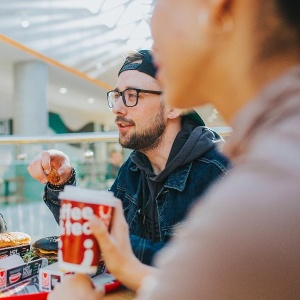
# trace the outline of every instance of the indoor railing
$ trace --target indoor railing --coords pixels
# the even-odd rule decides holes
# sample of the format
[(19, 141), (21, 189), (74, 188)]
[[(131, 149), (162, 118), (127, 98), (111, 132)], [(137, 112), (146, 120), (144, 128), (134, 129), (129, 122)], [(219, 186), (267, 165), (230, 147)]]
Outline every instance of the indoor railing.
[[(105, 189), (109, 188), (114, 180), (114, 176), (108, 173), (109, 156), (112, 150), (122, 151), (124, 156), (124, 161), (128, 157), (131, 151), (120, 148), (118, 141), (118, 132), (104, 132), (96, 133), (78, 133), (62, 134), (43, 136), (0, 136), (0, 211), (4, 216), (9, 231), (23, 231), (28, 233), (32, 236), (33, 240), (46, 236), (54, 235), (58, 234), (58, 227), (50, 211), (44, 203), (42, 199), (44, 185), (34, 179), (28, 174), (27, 169), (29, 164), (42, 150), (55, 149), (65, 152), (70, 158), (71, 164), (76, 168), (78, 185), (82, 188), (101, 189)], [(230, 134), (230, 128), (226, 127), (212, 128), (226, 139)]]

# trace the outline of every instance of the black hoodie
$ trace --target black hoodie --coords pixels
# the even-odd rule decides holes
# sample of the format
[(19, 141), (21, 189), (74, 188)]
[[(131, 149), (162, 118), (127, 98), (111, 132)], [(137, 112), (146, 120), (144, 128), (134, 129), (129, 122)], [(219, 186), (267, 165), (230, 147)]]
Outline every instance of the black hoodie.
[(158, 218), (157, 208), (155, 200), (158, 193), (162, 187), (166, 179), (174, 170), (199, 158), (205, 153), (213, 148), (218, 144), (223, 143), (223, 140), (217, 133), (206, 127), (200, 126), (191, 120), (185, 117), (182, 117), (182, 129), (177, 135), (172, 146), (168, 160), (165, 169), (158, 175), (154, 174), (151, 164), (146, 155), (137, 151), (131, 156), (132, 161), (135, 163), (144, 174), (143, 179), (143, 189), (144, 191), (147, 184), (150, 191), (150, 199), (143, 199), (144, 203), (143, 202), (141, 215), (143, 219), (144, 229), (142, 236), (143, 238), (150, 239), (154, 242), (159, 241)]

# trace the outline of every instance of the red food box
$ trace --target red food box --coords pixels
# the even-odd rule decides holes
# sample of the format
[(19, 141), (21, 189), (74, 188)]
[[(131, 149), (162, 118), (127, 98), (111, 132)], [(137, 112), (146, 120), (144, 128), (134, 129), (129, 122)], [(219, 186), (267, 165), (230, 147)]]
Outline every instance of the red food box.
[[(22, 259), (17, 254), (12, 256), (1, 260), (0, 275), (0, 291), (6, 289), (38, 275), (40, 269), (48, 265), (48, 259), (42, 258), (32, 261), (28, 263), (24, 263)], [(12, 265), (12, 267), (9, 267), (10, 262)], [(3, 267), (6, 263), (7, 266)]]

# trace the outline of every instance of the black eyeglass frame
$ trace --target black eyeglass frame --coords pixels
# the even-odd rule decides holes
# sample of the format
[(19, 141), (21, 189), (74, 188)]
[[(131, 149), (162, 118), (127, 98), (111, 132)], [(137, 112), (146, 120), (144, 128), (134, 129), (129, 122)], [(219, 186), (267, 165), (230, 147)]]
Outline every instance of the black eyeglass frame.
[[(120, 91), (112, 90), (107, 92), (107, 96), (108, 106), (113, 109), (114, 105), (110, 106), (109, 94), (113, 92), (116, 93), (116, 92), (119, 93), (119, 97), (122, 96), (122, 100), (125, 106), (128, 107), (133, 107), (137, 105), (138, 103), (139, 95), (140, 93), (144, 93), (160, 95), (164, 92), (161, 91), (149, 90), (133, 88), (128, 88), (122, 91)], [(136, 102), (134, 105), (127, 105), (126, 102), (124, 91), (125, 92), (129, 90), (133, 90), (136, 91), (137, 95)]]

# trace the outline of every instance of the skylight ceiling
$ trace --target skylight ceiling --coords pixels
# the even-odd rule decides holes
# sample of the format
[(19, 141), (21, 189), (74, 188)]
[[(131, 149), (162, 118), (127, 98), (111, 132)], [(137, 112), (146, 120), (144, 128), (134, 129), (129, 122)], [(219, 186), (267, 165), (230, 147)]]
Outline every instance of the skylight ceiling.
[(0, 0), (0, 32), (30, 48), (89, 75), (90, 76), (104, 81), (108, 72), (120, 64), (123, 60), (122, 55), (131, 49), (150, 48), (152, 44), (148, 22), (152, 9), (154, 0), (47, 0)]

